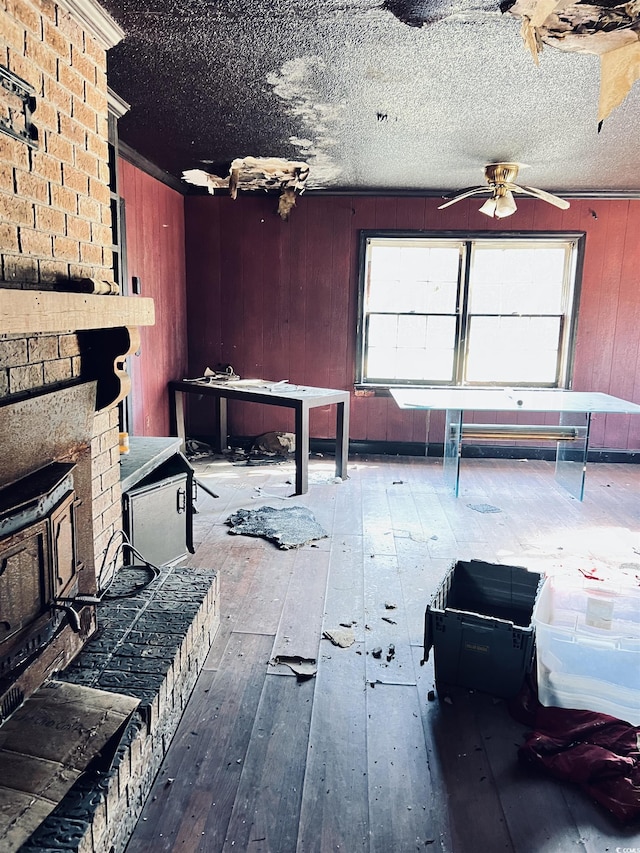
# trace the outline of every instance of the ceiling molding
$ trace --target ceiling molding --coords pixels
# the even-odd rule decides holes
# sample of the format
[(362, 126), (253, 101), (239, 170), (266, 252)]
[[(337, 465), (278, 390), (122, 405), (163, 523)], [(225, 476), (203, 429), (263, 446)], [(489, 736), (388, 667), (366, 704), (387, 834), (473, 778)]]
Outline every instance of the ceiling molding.
[[(383, 189), (341, 188), (331, 189), (327, 188), (320, 190), (306, 190), (305, 195), (310, 194), (328, 196), (363, 196), (386, 197), (406, 197), (449, 198), (458, 190), (419, 190)], [(603, 190), (585, 191), (554, 190), (553, 192), (563, 198), (574, 199), (629, 200), (640, 200), (640, 191)], [(527, 198), (519, 197), (520, 202)], [(534, 197), (528, 199), (535, 201)]]
[(107, 89), (107, 98), (109, 111), (118, 119), (122, 118), (130, 109), (130, 104), (123, 99), (114, 91), (109, 86)]
[(118, 141), (118, 153), (120, 157), (132, 165), (168, 186), (183, 195), (189, 194), (189, 187), (177, 178), (162, 169), (139, 153), (129, 145), (120, 140)]
[[(121, 140), (119, 140), (118, 153), (123, 159), (185, 196), (209, 195), (203, 188), (186, 184), (161, 168)], [(358, 197), (417, 197), (446, 199), (456, 192), (453, 190), (371, 189), (355, 188), (329, 188), (320, 190), (307, 189), (301, 198), (306, 195), (321, 196)], [(555, 194), (568, 199), (619, 200), (640, 200), (640, 191), (624, 191), (612, 189), (587, 191), (554, 190)], [(226, 188), (215, 192), (216, 197), (228, 197), (229, 193)]]
[(124, 38), (126, 33), (108, 13), (94, 0), (57, 0), (57, 5), (75, 19), (83, 28), (87, 32), (96, 39), (105, 50), (112, 48)]

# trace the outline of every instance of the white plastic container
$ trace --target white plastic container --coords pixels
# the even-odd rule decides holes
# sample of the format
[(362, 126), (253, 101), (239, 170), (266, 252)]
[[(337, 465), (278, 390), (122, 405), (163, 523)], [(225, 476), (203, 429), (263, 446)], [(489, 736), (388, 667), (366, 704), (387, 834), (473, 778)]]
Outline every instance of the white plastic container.
[(640, 725), (640, 587), (621, 582), (587, 580), (581, 574), (549, 576), (545, 581), (533, 612), (537, 653), (538, 698), (543, 705), (592, 711), (609, 714), (635, 726)]

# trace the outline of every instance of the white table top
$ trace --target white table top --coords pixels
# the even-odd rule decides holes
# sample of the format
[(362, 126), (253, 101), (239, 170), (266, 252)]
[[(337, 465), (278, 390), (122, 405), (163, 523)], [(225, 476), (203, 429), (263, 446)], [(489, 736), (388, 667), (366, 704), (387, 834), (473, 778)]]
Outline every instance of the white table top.
[(294, 384), (287, 380), (273, 381), (261, 379), (251, 379), (219, 380), (204, 377), (196, 379), (187, 379), (169, 382), (170, 387), (179, 390), (190, 390), (218, 392), (224, 392), (224, 396), (241, 399), (242, 397), (266, 400), (268, 398), (275, 400), (290, 400), (311, 402), (315, 405), (320, 405), (324, 403), (349, 402), (350, 396), (349, 391)]
[(454, 410), (500, 411), (571, 412), (587, 412), (640, 414), (640, 405), (601, 392), (586, 392), (557, 389), (519, 388), (486, 388), (450, 387), (442, 387), (389, 389), (401, 409)]

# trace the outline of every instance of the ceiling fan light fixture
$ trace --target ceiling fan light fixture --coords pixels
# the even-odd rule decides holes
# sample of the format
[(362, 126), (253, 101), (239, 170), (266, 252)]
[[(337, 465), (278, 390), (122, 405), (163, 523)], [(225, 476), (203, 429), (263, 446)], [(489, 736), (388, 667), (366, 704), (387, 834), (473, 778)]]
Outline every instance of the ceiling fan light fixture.
[(504, 218), (511, 215), (516, 212), (517, 208), (513, 195), (511, 191), (508, 191), (502, 195), (498, 195), (496, 200), (495, 217), (500, 218)]
[(497, 203), (495, 197), (489, 197), (479, 209), (479, 213), (480, 212), (490, 217), (494, 217), (496, 210)]
[(484, 171), (486, 184), (467, 188), (438, 207), (439, 211), (471, 196), (489, 193), (489, 198), (478, 210), (489, 217), (505, 218), (516, 212), (517, 208), (514, 197), (514, 193), (519, 193), (549, 203), (560, 209), (566, 210), (570, 207), (569, 202), (551, 193), (534, 187), (519, 186), (516, 182), (520, 164), (508, 162), (487, 164)]

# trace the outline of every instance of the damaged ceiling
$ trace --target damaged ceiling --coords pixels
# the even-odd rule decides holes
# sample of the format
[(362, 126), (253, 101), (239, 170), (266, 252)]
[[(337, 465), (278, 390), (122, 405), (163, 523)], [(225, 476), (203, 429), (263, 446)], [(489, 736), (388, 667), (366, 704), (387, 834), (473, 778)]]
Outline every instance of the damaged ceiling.
[[(102, 5), (128, 34), (109, 54), (109, 84), (132, 107), (120, 121), (120, 140), (180, 182), (185, 192), (205, 192), (202, 177), (195, 185), (182, 179), (183, 171), (198, 170), (214, 175), (212, 191), (248, 188), (241, 176), (260, 186), (255, 173), (263, 158), (272, 158), (279, 170), (292, 160), (295, 191), (410, 192), (445, 195), (482, 182), (485, 164), (501, 161), (522, 163), (521, 181), (559, 194), (627, 196), (640, 194), (640, 147), (635, 139), (640, 120), (640, 83), (633, 85), (640, 26), (640, 3), (571, 4), (549, 0), (518, 0), (501, 4), (486, 0), (242, 0), (103, 0)], [(608, 63), (628, 79), (628, 91), (601, 125), (601, 55), (615, 45), (631, 53)]]

